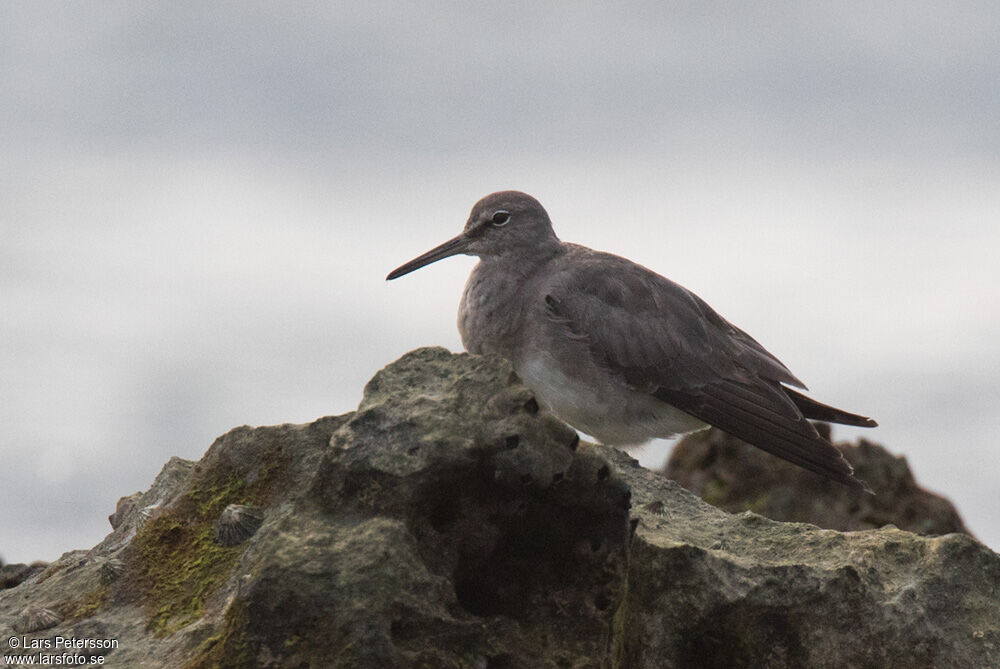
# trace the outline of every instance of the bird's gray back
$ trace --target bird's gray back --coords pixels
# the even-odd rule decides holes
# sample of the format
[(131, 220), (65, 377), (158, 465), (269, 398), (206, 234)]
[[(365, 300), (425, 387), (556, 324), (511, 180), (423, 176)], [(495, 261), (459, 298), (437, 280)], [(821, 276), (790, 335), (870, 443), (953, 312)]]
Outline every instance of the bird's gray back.
[(554, 261), (558, 266), (550, 269), (540, 298), (545, 300), (550, 319), (560, 323), (570, 334), (586, 340), (595, 359), (639, 391), (652, 392), (658, 387), (692, 386), (722, 378), (746, 380), (747, 375), (803, 386), (786, 367), (750, 336), (730, 323), (692, 292), (644, 267), (621, 257), (566, 243), (567, 253)]

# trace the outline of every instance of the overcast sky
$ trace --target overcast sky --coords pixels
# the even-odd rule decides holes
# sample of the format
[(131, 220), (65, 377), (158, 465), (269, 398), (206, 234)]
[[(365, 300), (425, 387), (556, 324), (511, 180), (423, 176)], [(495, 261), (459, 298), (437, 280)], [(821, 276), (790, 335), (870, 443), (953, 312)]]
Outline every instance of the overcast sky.
[[(878, 418), (877, 430), (837, 429), (841, 439), (864, 435), (907, 457), (919, 482), (952, 498), (977, 537), (1000, 548), (998, 409), (1000, 402), (1000, 12), (996, 3), (593, 3), (251, 3), (33, 2), (0, 4), (0, 556), (8, 561), (53, 560), (66, 550), (91, 547), (103, 537), (118, 497), (146, 489), (170, 455), (199, 459), (215, 437), (238, 425), (301, 422), (354, 409), (364, 384), (378, 369), (418, 345), (441, 345), (461, 351), (454, 315), (473, 258), (454, 258), (387, 285), (386, 272), (458, 232), (475, 200), (492, 191), (514, 187), (539, 197), (562, 238), (627, 256), (691, 288), (783, 360), (820, 400)], [(658, 441), (641, 454), (645, 464), (662, 464), (670, 445)]]

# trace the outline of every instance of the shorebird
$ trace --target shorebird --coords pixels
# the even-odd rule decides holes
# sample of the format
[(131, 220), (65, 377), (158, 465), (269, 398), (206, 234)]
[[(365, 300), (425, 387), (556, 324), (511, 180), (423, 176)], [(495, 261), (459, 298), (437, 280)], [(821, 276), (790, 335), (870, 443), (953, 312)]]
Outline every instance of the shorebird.
[(640, 445), (653, 438), (668, 438), (713, 426), (788, 461), (846, 485), (869, 491), (840, 452), (816, 431), (809, 419), (874, 428), (876, 421), (816, 401), (793, 389), (807, 387), (751, 336), (725, 319), (694, 293), (647, 268), (622, 257), (559, 240), (546, 211), (536, 199), (519, 191), (503, 191), (486, 196), (474, 205), (462, 233), (390, 272), (388, 281), (457, 253), (479, 257), (459, 304), (458, 325), (464, 347), (472, 354), (497, 354), (509, 360), (519, 376), (548, 410), (575, 428), (610, 446)]

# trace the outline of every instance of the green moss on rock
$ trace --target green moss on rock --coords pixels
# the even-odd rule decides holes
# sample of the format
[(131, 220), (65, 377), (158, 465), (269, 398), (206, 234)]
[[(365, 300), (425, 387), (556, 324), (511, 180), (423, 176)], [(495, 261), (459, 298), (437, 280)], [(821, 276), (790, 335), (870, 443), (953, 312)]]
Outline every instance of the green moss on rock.
[(98, 611), (108, 603), (110, 599), (108, 586), (102, 585), (96, 589), (88, 592), (81, 597), (69, 600), (58, 606), (58, 610), (63, 616), (65, 620), (73, 621), (91, 617), (95, 615)]
[[(148, 627), (158, 635), (170, 634), (201, 617), (207, 602), (229, 576), (241, 553), (239, 547), (227, 548), (216, 543), (213, 538), (214, 524), (228, 504), (237, 504), (264, 507), (271, 501), (277, 482), (281, 480), (287, 468), (287, 459), (282, 448), (278, 447), (252, 472), (241, 471), (216, 463), (213, 468), (197, 473), (189, 490), (171, 507), (149, 519), (142, 527), (125, 553), (127, 586), (138, 600), (143, 602), (148, 618)], [(261, 432), (275, 428), (261, 428)]]

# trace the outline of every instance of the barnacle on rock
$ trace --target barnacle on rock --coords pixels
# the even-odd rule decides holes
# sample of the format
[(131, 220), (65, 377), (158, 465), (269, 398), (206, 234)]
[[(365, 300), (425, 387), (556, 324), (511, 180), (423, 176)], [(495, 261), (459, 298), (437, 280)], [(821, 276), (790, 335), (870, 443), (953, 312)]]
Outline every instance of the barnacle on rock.
[(117, 580), (120, 576), (124, 568), (124, 563), (120, 558), (112, 557), (105, 557), (97, 560), (100, 577), (102, 584), (107, 585)]
[(229, 547), (239, 545), (251, 537), (262, 524), (263, 516), (260, 510), (252, 507), (230, 503), (222, 512), (216, 524), (214, 537), (218, 544)]
[(60, 615), (54, 611), (50, 609), (34, 605), (30, 605), (24, 609), (13, 625), (15, 631), (22, 633), (29, 633), (50, 628), (58, 624), (62, 619)]

